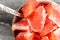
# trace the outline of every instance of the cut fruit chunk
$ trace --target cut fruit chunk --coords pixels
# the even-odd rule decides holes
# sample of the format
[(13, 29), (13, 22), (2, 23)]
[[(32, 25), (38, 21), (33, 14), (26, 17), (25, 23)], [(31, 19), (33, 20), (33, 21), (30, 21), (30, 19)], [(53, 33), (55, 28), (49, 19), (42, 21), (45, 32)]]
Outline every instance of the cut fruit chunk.
[(33, 38), (33, 40), (41, 40), (41, 38), (38, 33), (34, 33)]
[(53, 32), (55, 35), (57, 39), (55, 40), (60, 40), (60, 35), (59, 31), (60, 33), (60, 28), (57, 29)]
[(56, 37), (54, 33), (52, 32), (48, 34), (49, 40), (56, 40)]
[(16, 23), (12, 26), (12, 31), (17, 30), (29, 30), (29, 26), (28, 23), (26, 19), (22, 19), (22, 20)]
[(16, 37), (15, 40), (26, 40), (24, 36), (24, 33), (20, 32)]
[(50, 39), (46, 36), (41, 39), (42, 40), (48, 40)]
[(18, 34), (17, 38), (16, 36), (16, 40), (38, 40), (36, 39), (40, 40), (40, 36), (34, 33), (30, 33), (29, 31), (25, 32), (20, 32), (20, 34)]
[(27, 32), (29, 33), (24, 34), (25, 38), (28, 40), (40, 40), (40, 36), (38, 34)]
[(57, 25), (55, 24), (47, 17), (46, 20), (44, 28), (41, 32), (40, 35), (42, 37), (46, 35), (50, 32), (51, 32), (56, 29), (57, 29)]
[(27, 40), (33, 40), (34, 33), (30, 33), (28, 30), (28, 32), (24, 34), (24, 36), (26, 39)]
[(35, 0), (27, 0), (27, 3), (23, 6), (22, 10), (24, 17), (26, 17), (30, 15), (35, 9), (39, 3)]
[(60, 33), (60, 28), (58, 28), (53, 32), (49, 33), (48, 36), (50, 40), (60, 40), (60, 35), (59, 31)]
[(50, 4), (52, 3), (48, 4), (45, 8), (49, 17), (49, 19), (53, 21), (55, 23), (56, 23), (57, 26), (60, 27), (60, 5), (54, 4)]
[(42, 6), (37, 7), (39, 8), (35, 8), (37, 9), (33, 12), (32, 13), (27, 19), (29, 24), (31, 28), (34, 32), (39, 32), (40, 33), (44, 27), (45, 21), (46, 16), (44, 7)]

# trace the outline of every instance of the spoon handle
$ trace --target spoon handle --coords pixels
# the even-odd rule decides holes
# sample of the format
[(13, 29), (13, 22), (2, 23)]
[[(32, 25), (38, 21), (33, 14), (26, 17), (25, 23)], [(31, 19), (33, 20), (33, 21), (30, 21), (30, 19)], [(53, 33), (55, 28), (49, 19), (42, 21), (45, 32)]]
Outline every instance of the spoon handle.
[(0, 10), (4, 11), (13, 15), (20, 17), (22, 16), (21, 13), (17, 12), (17, 11), (10, 8), (2, 4), (0, 4)]

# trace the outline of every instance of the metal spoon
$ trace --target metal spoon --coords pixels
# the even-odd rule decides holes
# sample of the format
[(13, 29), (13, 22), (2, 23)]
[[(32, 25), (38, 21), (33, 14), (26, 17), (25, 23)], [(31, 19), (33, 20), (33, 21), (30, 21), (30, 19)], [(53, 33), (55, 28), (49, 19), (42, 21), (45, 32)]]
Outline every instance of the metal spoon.
[(20, 17), (22, 17), (21, 13), (20, 13), (15, 10), (11, 9), (11, 8), (6, 6), (2, 4), (0, 4), (0, 10), (4, 11), (13, 15)]

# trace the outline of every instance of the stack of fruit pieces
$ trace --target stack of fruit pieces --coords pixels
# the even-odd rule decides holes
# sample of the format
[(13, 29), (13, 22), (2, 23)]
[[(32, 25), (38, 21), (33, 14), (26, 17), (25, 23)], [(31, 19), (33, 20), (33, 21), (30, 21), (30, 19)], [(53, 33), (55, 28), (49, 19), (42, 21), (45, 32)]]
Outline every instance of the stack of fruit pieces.
[[(59, 34), (60, 28), (60, 6), (54, 3), (38, 2), (35, 0), (27, 0), (26, 4), (21, 8), (22, 13), (24, 17), (22, 18), (24, 19), (22, 19), (18, 22), (13, 25), (12, 30), (14, 31), (15, 30), (19, 30), (20, 31), (16, 37), (15, 36), (15, 40), (60, 40), (60, 32)], [(47, 1), (48, 0), (46, 0), (46, 1)]]

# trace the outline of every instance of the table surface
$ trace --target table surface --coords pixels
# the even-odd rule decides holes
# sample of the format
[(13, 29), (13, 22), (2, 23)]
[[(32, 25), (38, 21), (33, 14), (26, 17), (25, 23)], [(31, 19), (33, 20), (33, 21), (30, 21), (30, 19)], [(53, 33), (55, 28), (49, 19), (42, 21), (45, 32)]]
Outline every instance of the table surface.
[[(13, 15), (9, 14), (5, 13), (7, 12), (0, 11), (0, 40), (14, 40), (14, 39), (13, 35), (11, 31), (11, 25), (13, 17)], [(9, 7), (10, 7), (15, 10), (19, 10), (17, 9), (24, 3), (25, 3), (26, 0), (0, 0), (0, 4), (1, 3)], [(60, 3), (60, 0), (53, 0), (56, 1), (58, 3)]]

